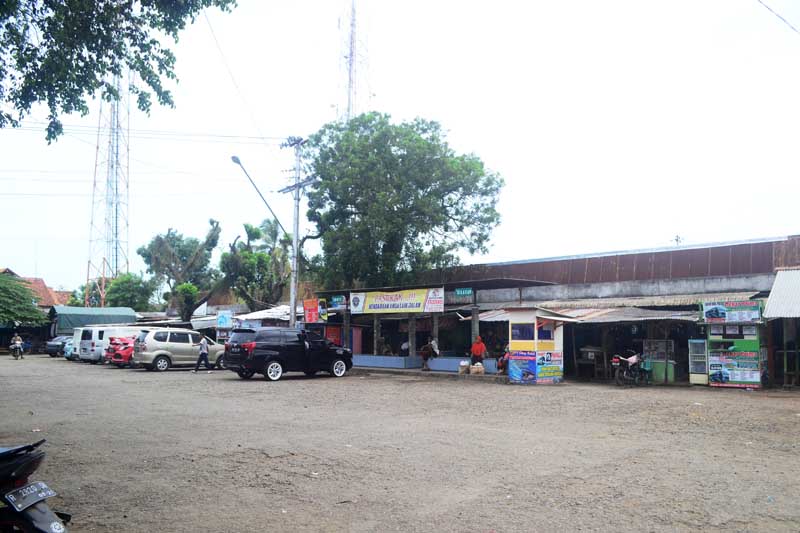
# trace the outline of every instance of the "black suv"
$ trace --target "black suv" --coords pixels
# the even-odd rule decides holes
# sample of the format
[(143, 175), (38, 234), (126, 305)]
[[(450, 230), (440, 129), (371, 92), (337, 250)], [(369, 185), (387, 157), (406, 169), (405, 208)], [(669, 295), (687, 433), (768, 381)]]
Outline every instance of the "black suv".
[(224, 365), (227, 369), (235, 372), (243, 379), (249, 379), (256, 373), (263, 374), (270, 381), (278, 381), (285, 372), (300, 371), (310, 376), (319, 371), (326, 371), (335, 377), (342, 377), (352, 366), (352, 354), (350, 350), (337, 346), (313, 332), (299, 329), (272, 327), (249, 329), (234, 329), (229, 340), (225, 345)]

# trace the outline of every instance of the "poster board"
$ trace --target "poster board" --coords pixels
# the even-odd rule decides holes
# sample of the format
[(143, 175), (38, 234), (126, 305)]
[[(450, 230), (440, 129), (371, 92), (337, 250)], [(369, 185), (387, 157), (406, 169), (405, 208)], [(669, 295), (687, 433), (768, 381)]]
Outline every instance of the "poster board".
[(752, 388), (761, 388), (760, 356), (760, 352), (730, 351), (723, 352), (711, 352), (708, 359), (709, 385), (715, 387)]
[(711, 324), (718, 323), (757, 323), (761, 321), (761, 310), (759, 301), (746, 301), (708, 302), (703, 302), (702, 307), (702, 312), (703, 322)]
[(509, 356), (508, 363), (508, 375), (510, 383), (525, 384), (555, 384), (563, 381), (563, 352), (549, 351), (512, 351)]

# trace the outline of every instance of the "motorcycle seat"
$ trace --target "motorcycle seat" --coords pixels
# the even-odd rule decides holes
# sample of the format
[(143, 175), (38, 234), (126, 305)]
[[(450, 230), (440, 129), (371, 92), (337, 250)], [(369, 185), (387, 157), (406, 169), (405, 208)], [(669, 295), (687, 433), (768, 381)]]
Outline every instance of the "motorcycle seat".
[(27, 449), (29, 445), (20, 445), (22, 446), (8, 447), (0, 447), (0, 458), (13, 455), (23, 452)]

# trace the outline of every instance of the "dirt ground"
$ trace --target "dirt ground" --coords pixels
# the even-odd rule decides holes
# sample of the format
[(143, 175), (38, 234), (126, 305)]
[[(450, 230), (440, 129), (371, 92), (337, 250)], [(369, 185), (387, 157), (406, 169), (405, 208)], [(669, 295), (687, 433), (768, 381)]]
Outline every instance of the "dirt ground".
[(48, 458), (37, 476), (61, 494), (50, 505), (74, 514), (71, 531), (211, 531), (686, 531), (698, 529), (724, 531), (800, 531), (800, 393), (654, 387), (633, 389), (583, 384), (525, 387), (395, 375), (350, 375), (344, 378), (289, 376), (281, 382), (243, 381), (230, 372), (198, 373), (174, 370), (162, 374), (77, 363), (35, 355), (19, 362), (0, 356), (0, 446), (46, 438)]

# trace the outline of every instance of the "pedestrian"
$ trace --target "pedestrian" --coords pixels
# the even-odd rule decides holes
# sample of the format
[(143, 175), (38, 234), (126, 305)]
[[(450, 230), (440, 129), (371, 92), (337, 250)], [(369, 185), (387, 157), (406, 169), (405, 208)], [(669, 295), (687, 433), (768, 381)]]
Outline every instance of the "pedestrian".
[(15, 359), (24, 359), (23, 352), (23, 340), (19, 334), (16, 331), (11, 340), (11, 345), (12, 353)]
[(200, 342), (194, 345), (200, 347), (199, 351), (199, 355), (194, 370), (192, 370), (192, 373), (196, 373), (200, 366), (201, 362), (203, 362), (207, 370), (208, 368), (208, 373), (212, 373), (211, 369), (214, 368), (210, 365), (208, 357), (208, 343), (205, 336), (201, 336)]
[(487, 351), (485, 344), (484, 344), (480, 335), (478, 335), (473, 343), (470, 351), (471, 357), (471, 364), (474, 365), (478, 363), (483, 363), (483, 360), (486, 355)]
[(498, 374), (502, 374), (507, 373), (508, 362), (509, 352), (509, 348), (507, 344), (503, 351), (505, 353), (498, 358), (497, 363)]
[(400, 356), (408, 356), (409, 354), (409, 349), (410, 345), (407, 339), (401, 344), (400, 351)]
[(422, 371), (430, 371), (428, 364), (429, 359), (439, 356), (439, 352), (438, 345), (436, 340), (429, 336), (428, 339), (428, 343), (422, 347), (420, 351), (423, 361)]

